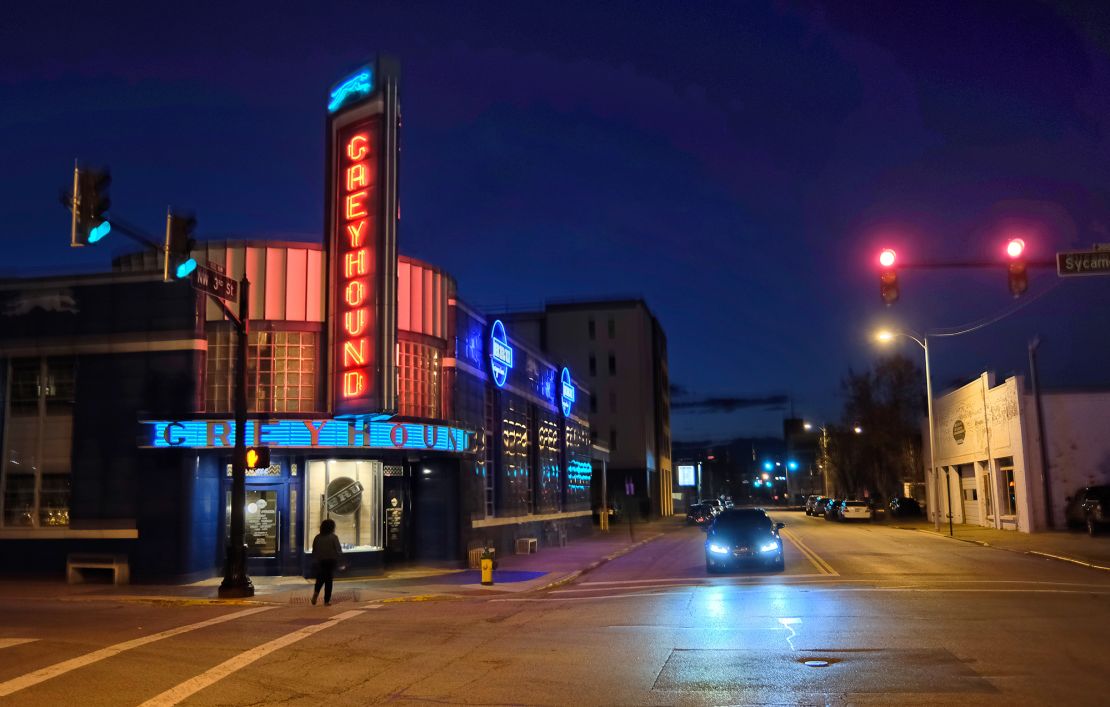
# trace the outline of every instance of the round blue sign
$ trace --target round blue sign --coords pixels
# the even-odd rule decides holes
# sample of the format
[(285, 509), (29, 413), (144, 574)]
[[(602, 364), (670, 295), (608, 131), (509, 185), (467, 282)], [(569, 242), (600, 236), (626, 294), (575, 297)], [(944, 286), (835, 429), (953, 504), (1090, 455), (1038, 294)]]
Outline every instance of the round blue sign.
[(503, 387), (507, 380), (509, 370), (513, 365), (513, 349), (508, 343), (505, 327), (500, 320), (495, 320), (491, 328), (490, 339), (490, 363), (491, 371), (494, 382), (497, 387)]
[(568, 368), (564, 367), (561, 372), (560, 381), (560, 398), (561, 408), (564, 416), (569, 416), (576, 396), (574, 385)]

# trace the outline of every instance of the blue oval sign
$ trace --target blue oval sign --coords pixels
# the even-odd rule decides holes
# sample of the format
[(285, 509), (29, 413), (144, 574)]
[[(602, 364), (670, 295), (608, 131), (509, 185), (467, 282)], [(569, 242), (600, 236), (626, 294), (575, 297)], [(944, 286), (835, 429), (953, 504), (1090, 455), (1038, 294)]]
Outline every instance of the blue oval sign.
[(568, 368), (563, 367), (560, 378), (560, 398), (561, 408), (564, 416), (569, 416), (576, 396), (574, 385)]
[(500, 320), (496, 320), (491, 328), (490, 341), (490, 362), (492, 377), (497, 387), (503, 387), (507, 380), (509, 370), (513, 365), (513, 350), (508, 342), (504, 325)]

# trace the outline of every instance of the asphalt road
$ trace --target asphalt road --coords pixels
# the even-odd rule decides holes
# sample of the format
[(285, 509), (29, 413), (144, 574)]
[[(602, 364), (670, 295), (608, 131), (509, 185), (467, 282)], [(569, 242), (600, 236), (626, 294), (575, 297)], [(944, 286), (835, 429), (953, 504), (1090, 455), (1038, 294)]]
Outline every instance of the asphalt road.
[(378, 702), (405, 704), (888, 704), (1095, 705), (1110, 701), (1110, 573), (878, 525), (844, 525), (784, 512), (786, 568), (782, 573), (756, 572), (706, 576), (700, 531), (680, 529), (580, 577), (577, 582), (540, 593), (486, 599), (392, 604), (336, 603), (333, 607), (153, 604), (121, 601), (0, 600), (0, 702), (24, 705), (155, 705), (364, 704)]

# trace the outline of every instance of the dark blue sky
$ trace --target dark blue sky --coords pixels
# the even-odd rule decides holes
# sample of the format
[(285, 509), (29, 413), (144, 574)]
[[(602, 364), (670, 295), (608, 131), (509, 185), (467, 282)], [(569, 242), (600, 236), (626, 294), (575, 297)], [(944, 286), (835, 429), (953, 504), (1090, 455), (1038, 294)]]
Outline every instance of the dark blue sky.
[[(866, 333), (879, 321), (921, 329), (958, 325), (994, 315), (1013, 305), (1003, 272), (903, 272), (901, 302), (887, 311), (880, 305), (874, 260), (879, 246), (891, 243), (904, 258), (1000, 258), (999, 219), (1019, 215), (1041, 227), (1029, 246), (1033, 258), (1110, 239), (1110, 11), (1102, 3), (934, 2), (923, 3), (597, 2), (528, 3), (276, 3), (114, 4), (112, 11), (39, 2), (6, 7), (0, 35), (0, 239), (7, 274), (106, 267), (112, 248), (68, 249), (68, 218), (56, 200), (75, 159), (112, 167), (114, 211), (158, 233), (168, 204), (197, 211), (200, 236), (321, 238), (324, 110), (328, 86), (379, 50), (398, 55), (403, 65), (402, 251), (437, 263), (457, 276), (462, 297), (482, 307), (528, 306), (548, 298), (644, 295), (668, 331), (672, 380), (695, 397), (793, 396), (798, 413), (822, 421), (839, 415), (839, 379), (849, 367), (866, 368), (877, 354)], [(1003, 375), (1025, 372), (1026, 341), (1039, 332), (1045, 384), (1058, 388), (1110, 385), (1110, 277), (1060, 282), (1051, 271), (1035, 271), (1022, 310), (981, 332), (935, 344), (937, 389), (989, 366)], [(729, 414), (675, 413), (676, 438), (717, 438), (779, 431), (783, 410), (754, 408)]]

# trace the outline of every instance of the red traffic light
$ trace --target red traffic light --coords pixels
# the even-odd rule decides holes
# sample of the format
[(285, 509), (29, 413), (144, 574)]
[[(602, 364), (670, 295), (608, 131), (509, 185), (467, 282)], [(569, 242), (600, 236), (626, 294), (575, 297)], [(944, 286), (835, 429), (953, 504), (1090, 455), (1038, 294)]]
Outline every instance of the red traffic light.
[(1023, 239), (1019, 238), (1014, 238), (1009, 240), (1006, 246), (1006, 255), (1012, 259), (1016, 259), (1022, 256), (1025, 248), (1025, 243)]
[(879, 257), (879, 262), (882, 267), (889, 268), (894, 265), (896, 258), (896, 252), (892, 249), (888, 248), (881, 251)]

